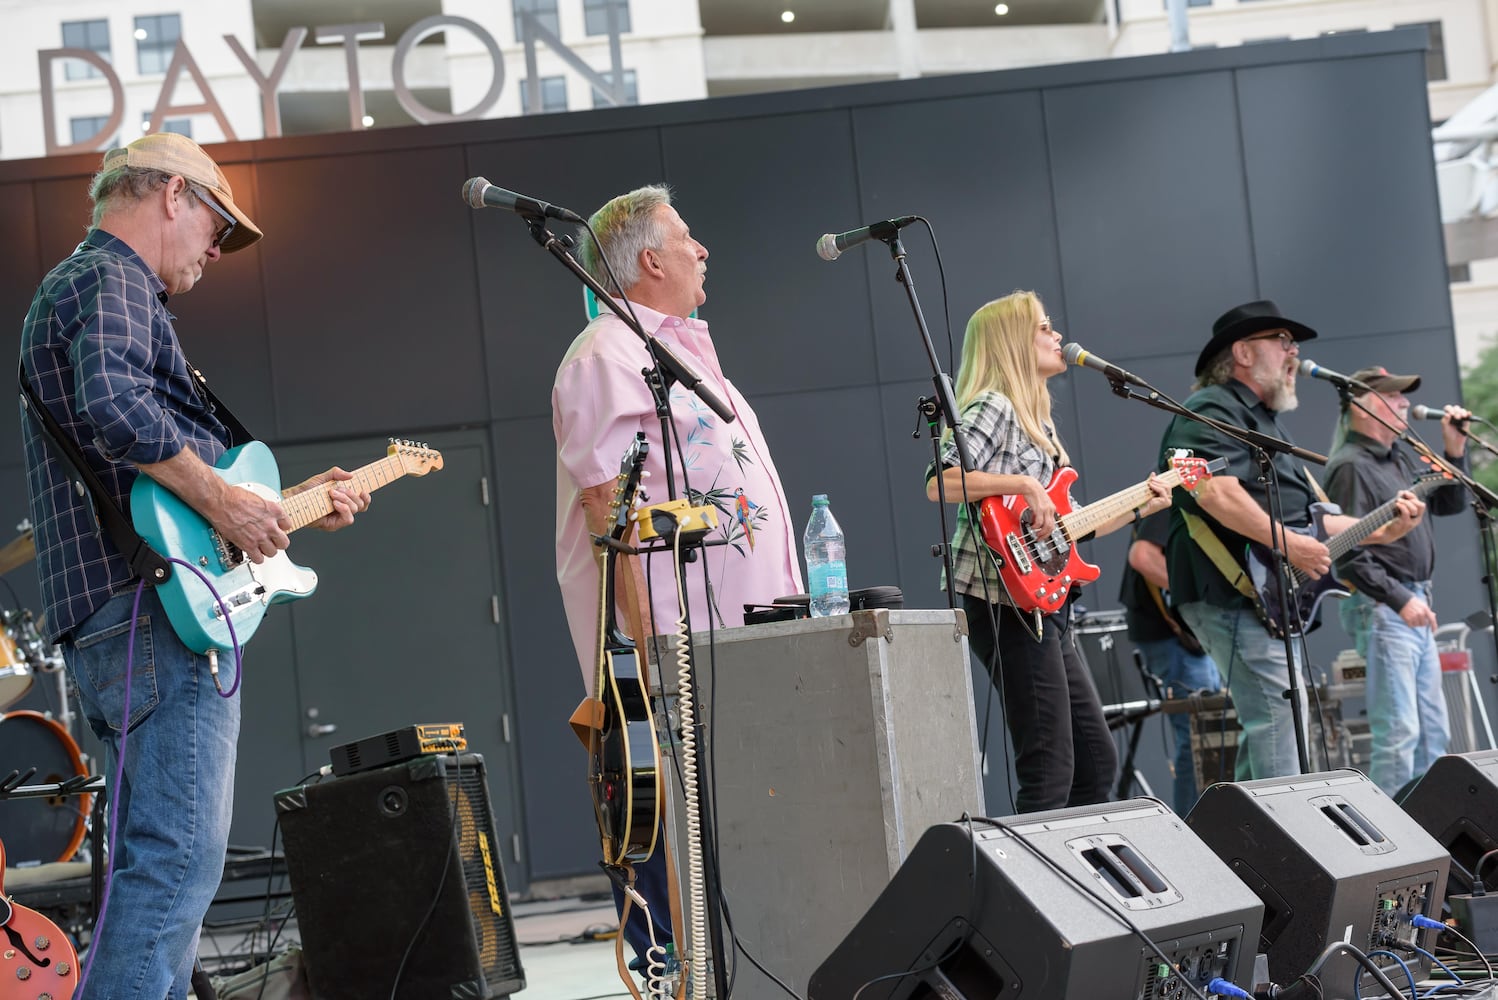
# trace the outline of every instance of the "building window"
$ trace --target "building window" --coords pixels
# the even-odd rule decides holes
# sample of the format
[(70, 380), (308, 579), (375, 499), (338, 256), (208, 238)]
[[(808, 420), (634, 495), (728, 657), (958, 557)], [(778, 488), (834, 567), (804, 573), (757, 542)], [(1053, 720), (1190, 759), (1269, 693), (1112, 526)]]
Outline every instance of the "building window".
[[(623, 70), (624, 95), (620, 105), (634, 105), (639, 103), (637, 87), (637, 75), (635, 70)], [(595, 86), (591, 88), (594, 108), (613, 107), (614, 103)], [(607, 81), (612, 82), (612, 71), (603, 71), (599, 74)]]
[[(95, 139), (108, 122), (108, 116), (92, 116), (70, 118), (70, 127), (72, 142), (76, 144)], [(109, 145), (113, 146), (115, 142), (111, 141)]]
[[(1213, 0), (1187, 0), (1187, 7), (1206, 7), (1212, 5)], [(1162, 0), (1162, 6), (1168, 9), (1170, 5), (1170, 0)]]
[(531, 102), (529, 79), (521, 79), (522, 114), (562, 112), (567, 110), (566, 83), (565, 78), (561, 76), (539, 78), (541, 102), (539, 109), (532, 109)]
[(585, 30), (588, 36), (607, 34), (609, 29), (609, 8), (615, 9), (620, 34), (631, 32), (631, 26), (628, 0), (584, 0)]
[(1448, 279), (1449, 283), (1465, 283), (1471, 281), (1470, 263), (1460, 263), (1456, 264), (1448, 265)]
[[(191, 138), (192, 134), (192, 119), (185, 117), (179, 118), (168, 118), (163, 121), (160, 131), (176, 133)], [(147, 109), (142, 115), (141, 130), (142, 134), (148, 134), (153, 111)]]
[(145, 75), (165, 73), (169, 65), (177, 43), (180, 38), (180, 16), (175, 14), (140, 16), (135, 18), (134, 36), (137, 41), (138, 67), (140, 74)]
[(1268, 37), (1245, 39), (1241, 43), (1245, 45), (1260, 44), (1265, 44), (1290, 41), (1290, 36), (1272, 36)]
[(1342, 29), (1334, 29), (1321, 32), (1323, 36), (1343, 35), (1347, 34), (1366, 33), (1368, 29), (1364, 28), (1344, 28)]
[(1408, 27), (1424, 27), (1428, 30), (1429, 47), (1426, 53), (1426, 75), (1428, 81), (1439, 81), (1448, 79), (1444, 48), (1442, 21), (1437, 21), (1396, 24), (1395, 28)]
[(515, 28), (517, 42), (525, 37), (521, 22), (521, 11), (529, 11), (541, 25), (560, 38), (560, 33), (557, 0), (514, 0)]
[[(85, 21), (62, 22), (62, 41), (64, 47), (88, 49), (102, 56), (106, 61), (110, 61), (111, 53), (107, 19)], [(70, 58), (65, 63), (65, 79), (72, 80), (102, 77), (101, 71), (91, 64)]]

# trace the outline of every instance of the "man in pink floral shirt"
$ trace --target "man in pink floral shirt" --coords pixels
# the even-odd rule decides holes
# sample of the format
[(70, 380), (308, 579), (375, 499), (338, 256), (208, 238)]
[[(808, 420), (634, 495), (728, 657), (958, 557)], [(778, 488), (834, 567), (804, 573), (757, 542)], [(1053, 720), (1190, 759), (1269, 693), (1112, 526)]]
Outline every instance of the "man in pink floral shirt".
[[(691, 627), (697, 631), (743, 625), (743, 606), (802, 591), (794, 528), (782, 486), (753, 409), (724, 375), (706, 323), (690, 317), (704, 301), (707, 253), (671, 204), (669, 189), (652, 185), (608, 201), (590, 220), (619, 282), (611, 284), (592, 241), (583, 233), (582, 264), (614, 295), (622, 289), (642, 327), (683, 360), (731, 407), (737, 419), (725, 423), (693, 393), (673, 384), (670, 399), (675, 441), (664, 447), (652, 397), (640, 372), (652, 362), (643, 342), (619, 319), (606, 309), (575, 339), (560, 365), (552, 393), (553, 428), (557, 444), (557, 575), (585, 686), (592, 693), (598, 661), (599, 584), (597, 552), (590, 535), (604, 533), (620, 463), (640, 430), (649, 443), (643, 486), (652, 503), (667, 500), (665, 462), (671, 459), (677, 495), (717, 509), (719, 526), (707, 539), (727, 542), (708, 546), (684, 570)], [(654, 620), (642, 625), (646, 635), (673, 632), (680, 613), (671, 555), (658, 553), (647, 560), (627, 561), (633, 593)], [(660, 852), (637, 869), (638, 885), (651, 903), (659, 943), (671, 940), (662, 880), (652, 885), (663, 871)], [(625, 935), (641, 957), (650, 941), (643, 922), (632, 921)], [(625, 628), (632, 617), (622, 607), (617, 618)]]

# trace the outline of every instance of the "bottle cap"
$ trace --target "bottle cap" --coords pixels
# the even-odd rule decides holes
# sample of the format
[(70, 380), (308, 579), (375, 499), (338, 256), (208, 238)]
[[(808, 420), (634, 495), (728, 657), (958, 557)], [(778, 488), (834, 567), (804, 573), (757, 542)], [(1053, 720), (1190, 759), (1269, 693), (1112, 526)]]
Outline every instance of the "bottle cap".
[(813, 502), (814, 506), (819, 505), (828, 505), (828, 495), (824, 494), (816, 494), (813, 498)]

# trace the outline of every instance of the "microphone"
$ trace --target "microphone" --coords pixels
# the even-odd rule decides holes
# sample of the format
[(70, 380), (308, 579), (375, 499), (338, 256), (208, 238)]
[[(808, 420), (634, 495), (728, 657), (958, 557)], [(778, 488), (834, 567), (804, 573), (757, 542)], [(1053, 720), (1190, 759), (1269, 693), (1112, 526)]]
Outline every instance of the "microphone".
[[(1428, 420), (1441, 421), (1445, 416), (1444, 409), (1417, 404), (1411, 407), (1409, 414), (1410, 418), (1420, 420)], [(1465, 424), (1467, 419), (1453, 421), (1458, 426)], [(1481, 420), (1474, 415), (1471, 419)]]
[(1121, 381), (1148, 388), (1152, 388), (1145, 380), (1088, 352), (1074, 341), (1063, 346), (1063, 356), (1069, 364), (1085, 366), (1100, 371), (1111, 380)]
[(528, 197), (493, 185), (485, 177), (473, 177), (466, 181), (462, 188), (462, 198), (471, 207), (477, 209), (487, 207), (501, 208), (523, 216), (532, 217), (543, 216), (571, 222), (583, 223), (582, 217), (567, 209)]
[(816, 248), (819, 256), (823, 259), (829, 261), (835, 260), (845, 251), (873, 239), (885, 240), (892, 237), (901, 229), (918, 220), (919, 216), (903, 216), (895, 219), (877, 222), (867, 226), (840, 234), (824, 234), (817, 242)]
[(1318, 365), (1312, 360), (1307, 359), (1300, 362), (1299, 373), (1306, 376), (1327, 381), (1340, 388), (1348, 389), (1355, 388), (1370, 391), (1368, 386), (1359, 381)]

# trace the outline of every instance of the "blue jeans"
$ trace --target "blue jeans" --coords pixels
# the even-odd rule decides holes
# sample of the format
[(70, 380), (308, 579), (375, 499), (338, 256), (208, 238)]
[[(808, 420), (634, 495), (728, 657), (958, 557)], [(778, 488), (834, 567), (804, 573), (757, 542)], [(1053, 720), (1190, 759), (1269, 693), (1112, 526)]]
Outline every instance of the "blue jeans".
[[(129, 719), (122, 784), (113, 784), (119, 755), (133, 592), (114, 597), (83, 622), (63, 648), (67, 667), (78, 689), (82, 714), (105, 747), (108, 780), (118, 816), (114, 833), (115, 854), (105, 913), (91, 944), (92, 959), (83, 1000), (186, 1000), (202, 919), (221, 882), (230, 826), (241, 699), (218, 696), (204, 658), (187, 650), (176, 637), (152, 588), (142, 593), (134, 645)], [(224, 686), (232, 682), (233, 663), (225, 664)]]
[[(1414, 778), (1423, 774), (1446, 750), (1450, 737), (1439, 658), (1432, 628), (1410, 628), (1394, 609), (1358, 594), (1341, 603), (1341, 621), (1367, 663), (1367, 709), (1372, 739), (1370, 778), (1391, 796)], [(1417, 595), (1429, 604), (1430, 584), (1426, 582), (1410, 585)]]
[[(1297, 775), (1300, 769), (1291, 704), (1285, 694), (1289, 687), (1289, 671), (1283, 641), (1271, 637), (1252, 610), (1219, 607), (1205, 602), (1193, 602), (1179, 606), (1180, 613), (1218, 667), (1224, 673), (1242, 731), (1237, 752), (1234, 777), (1239, 780)], [(1306, 718), (1306, 689), (1303, 645), (1297, 640), (1292, 646), (1301, 680), (1299, 687), (1302, 718)]]
[[(1215, 664), (1208, 655), (1191, 653), (1174, 638), (1157, 640), (1143, 640), (1135, 643), (1150, 671), (1158, 676), (1177, 698), (1198, 690), (1216, 691), (1221, 689), (1222, 681)], [(1197, 785), (1190, 736), (1190, 716), (1184, 713), (1168, 716), (1175, 740), (1173, 796), (1176, 813), (1183, 816), (1195, 805), (1199, 791)]]

